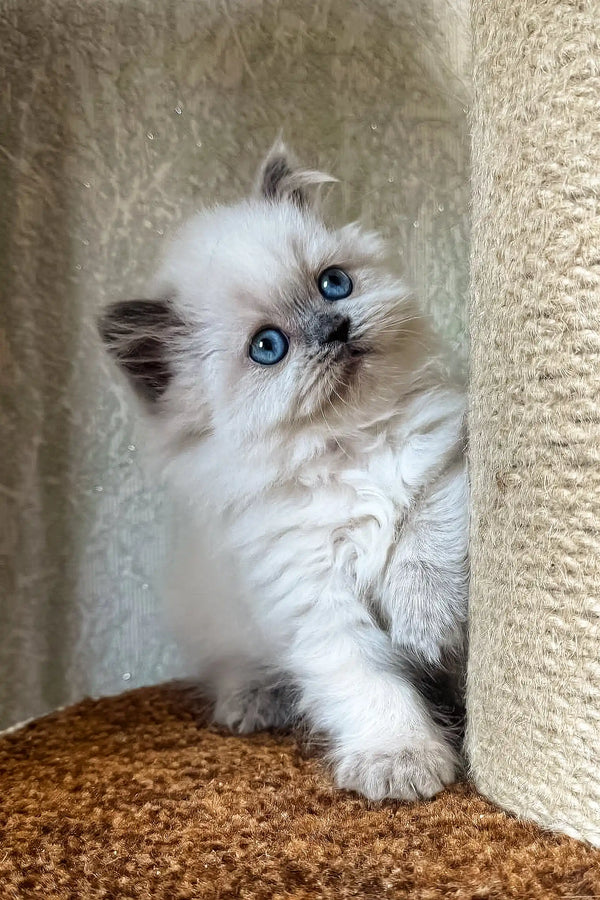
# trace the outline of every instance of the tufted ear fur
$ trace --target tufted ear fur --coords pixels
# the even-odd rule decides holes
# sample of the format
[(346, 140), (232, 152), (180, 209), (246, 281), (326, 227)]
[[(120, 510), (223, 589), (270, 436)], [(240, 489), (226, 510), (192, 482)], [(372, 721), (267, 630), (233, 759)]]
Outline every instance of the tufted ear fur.
[(283, 201), (289, 201), (304, 209), (311, 204), (307, 188), (312, 185), (338, 181), (337, 179), (322, 172), (298, 168), (283, 142), (279, 139), (272, 147), (260, 168), (257, 182), (259, 195), (263, 198), (274, 202)]
[(180, 339), (186, 332), (186, 325), (176, 312), (170, 300), (148, 300), (136, 299), (114, 303), (107, 307), (98, 320), (98, 326), (101, 337), (108, 351), (128, 377), (136, 392), (151, 405), (156, 403), (166, 390), (173, 375), (173, 364), (180, 345)]

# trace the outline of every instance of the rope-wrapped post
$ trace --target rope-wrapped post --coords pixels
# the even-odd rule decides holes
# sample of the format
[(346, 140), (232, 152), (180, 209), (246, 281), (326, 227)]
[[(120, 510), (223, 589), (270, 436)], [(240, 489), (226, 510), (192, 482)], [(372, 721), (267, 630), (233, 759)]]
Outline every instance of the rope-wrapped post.
[(474, 49), (472, 300), (471, 304), (472, 352), (470, 432), (472, 475), (472, 572), (467, 745), (474, 784), (489, 798), (516, 814), (600, 845), (600, 2), (591, 0), (471, 0)]

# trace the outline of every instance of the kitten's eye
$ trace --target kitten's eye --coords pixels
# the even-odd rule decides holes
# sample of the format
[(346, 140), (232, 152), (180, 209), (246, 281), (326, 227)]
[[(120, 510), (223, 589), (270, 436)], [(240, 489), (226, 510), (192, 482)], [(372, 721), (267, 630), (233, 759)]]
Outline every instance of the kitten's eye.
[(288, 339), (279, 329), (271, 328), (266, 328), (256, 333), (251, 341), (249, 349), (249, 355), (252, 360), (259, 364), (269, 366), (280, 362), (287, 354), (289, 347), (289, 343)]
[(325, 299), (332, 302), (348, 297), (351, 293), (353, 288), (353, 284), (349, 275), (341, 269), (336, 267), (332, 267), (325, 270), (319, 275), (318, 282), (318, 287), (321, 294)]

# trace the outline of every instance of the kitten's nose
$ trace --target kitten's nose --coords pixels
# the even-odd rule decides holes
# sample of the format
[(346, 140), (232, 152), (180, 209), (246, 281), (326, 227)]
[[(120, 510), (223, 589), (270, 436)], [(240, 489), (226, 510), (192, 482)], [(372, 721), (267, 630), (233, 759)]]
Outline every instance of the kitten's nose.
[(349, 337), (350, 323), (350, 319), (340, 314), (322, 316), (318, 322), (317, 335), (317, 340), (321, 345), (335, 343), (346, 343)]

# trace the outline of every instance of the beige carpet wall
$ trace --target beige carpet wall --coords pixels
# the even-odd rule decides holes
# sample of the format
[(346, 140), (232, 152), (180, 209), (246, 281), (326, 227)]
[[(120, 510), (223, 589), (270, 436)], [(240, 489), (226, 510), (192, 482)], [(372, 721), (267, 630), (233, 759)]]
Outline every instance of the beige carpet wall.
[(0, 554), (0, 727), (78, 699), (165, 679), (180, 671), (179, 659), (160, 622), (160, 570), (167, 512), (160, 490), (144, 476), (142, 445), (129, 399), (100, 351), (93, 316), (105, 301), (141, 294), (150, 268), (172, 228), (201, 203), (236, 198), (247, 189), (259, 159), (281, 129), (302, 160), (334, 172), (343, 182), (329, 193), (328, 204), (336, 219), (355, 218), (382, 229), (394, 242), (408, 275), (461, 355), (466, 350), (465, 319), (468, 274), (469, 52), (468, 0), (315, 0), (0, 0)]
[(471, 306), (472, 365), (471, 438), (473, 517), (473, 567), (468, 709), (470, 754), (475, 783), (486, 795), (511, 811), (600, 845), (600, 3), (594, 0), (474, 0), (472, 7), (474, 54), (472, 299)]

